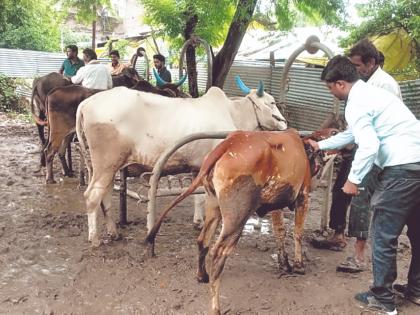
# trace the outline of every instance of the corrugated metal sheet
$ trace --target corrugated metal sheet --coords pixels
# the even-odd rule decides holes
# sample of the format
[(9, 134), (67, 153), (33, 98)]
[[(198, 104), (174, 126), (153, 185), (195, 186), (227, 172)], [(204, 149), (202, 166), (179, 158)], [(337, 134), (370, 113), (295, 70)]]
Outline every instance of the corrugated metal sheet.
[(420, 80), (414, 80), (412, 81), (405, 81), (400, 83), (400, 86), (404, 102), (411, 110), (418, 119), (420, 119)]
[[(302, 130), (314, 130), (320, 125), (328, 113), (332, 112), (333, 104), (333, 98), (325, 86), (320, 80), (322, 69), (312, 68), (305, 68), (299, 65), (292, 67), (289, 76), (290, 80), (288, 85), (289, 89), (286, 95), (286, 114), (292, 127)], [(29, 78), (44, 75), (58, 70), (66, 57), (64, 54), (6, 49), (0, 49), (0, 72), (13, 77)], [(280, 93), (280, 83), (283, 67), (282, 63), (273, 67), (267, 62), (245, 61), (235, 61), (231, 68), (226, 80), (224, 90), (230, 96), (238, 96), (243, 95), (234, 82), (234, 75), (240, 75), (245, 84), (252, 88), (257, 87), (260, 80), (264, 82), (266, 90), (278, 100)], [(400, 82), (404, 103), (411, 109), (418, 119), (420, 119), (420, 80)], [(207, 65), (199, 62), (197, 66), (199, 91), (205, 92), (207, 78)], [(139, 59), (136, 65), (137, 72), (145, 77), (145, 59)], [(173, 81), (178, 81), (178, 69), (171, 69)], [(109, 59), (100, 59), (101, 63), (108, 63)], [(26, 91), (19, 90), (17, 93), (27, 95)], [(183, 83), (185, 88), (188, 83)]]

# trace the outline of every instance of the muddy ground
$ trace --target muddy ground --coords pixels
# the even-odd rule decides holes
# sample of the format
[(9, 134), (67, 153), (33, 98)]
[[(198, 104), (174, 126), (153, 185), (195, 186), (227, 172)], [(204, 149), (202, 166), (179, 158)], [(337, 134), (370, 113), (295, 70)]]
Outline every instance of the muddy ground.
[[(121, 230), (123, 240), (109, 242), (97, 249), (91, 249), (87, 241), (87, 221), (84, 211), (83, 196), (76, 179), (61, 179), (57, 185), (45, 185), (44, 177), (32, 175), (38, 161), (38, 145), (35, 128), (29, 124), (9, 119), (0, 114), (0, 177), (1, 181), (0, 216), (0, 314), (206, 314), (209, 303), (209, 289), (207, 284), (200, 284), (195, 281), (196, 259), (195, 239), (198, 235), (192, 224), (192, 200), (188, 199), (176, 208), (157, 239), (157, 259), (148, 259), (142, 242), (145, 236), (145, 204), (137, 208), (135, 200), (129, 199), (129, 226)], [(269, 220), (264, 220), (262, 230), (254, 230), (252, 225), (248, 226), (234, 254), (228, 259), (222, 279), (221, 298), (223, 314), (360, 314), (360, 309), (353, 299), (355, 293), (368, 288), (372, 281), (371, 270), (355, 275), (336, 273), (335, 266), (351, 254), (352, 242), (344, 252), (332, 252), (313, 249), (308, 242), (320, 224), (320, 191), (313, 193), (310, 213), (305, 231), (306, 276), (280, 276), (272, 256), (275, 252), (275, 243), (270, 231)], [(410, 256), (407, 239), (402, 236), (399, 253), (399, 279), (404, 280)], [(409, 315), (420, 314), (420, 308), (402, 300), (399, 314)], [(288, 213), (288, 251), (292, 255), (292, 213)], [(117, 218), (118, 193), (114, 193), (114, 214)], [(172, 198), (159, 200), (160, 208)], [(56, 160), (56, 174), (61, 173)], [(137, 185), (130, 185), (130, 189), (137, 190)]]

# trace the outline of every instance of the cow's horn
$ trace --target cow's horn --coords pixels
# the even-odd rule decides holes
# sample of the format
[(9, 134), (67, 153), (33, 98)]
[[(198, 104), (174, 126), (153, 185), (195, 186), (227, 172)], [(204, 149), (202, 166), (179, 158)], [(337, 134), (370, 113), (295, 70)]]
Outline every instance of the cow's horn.
[(257, 96), (259, 97), (262, 97), (264, 94), (264, 87), (263, 80), (262, 82), (260, 79), (258, 88), (257, 92)]
[(240, 78), (238, 74), (236, 77), (235, 75), (235, 81), (239, 89), (246, 94), (249, 94), (250, 92), (250, 88), (247, 87)]
[(185, 81), (187, 78), (187, 74), (186, 74), (175, 84), (176, 86), (177, 87), (181, 86)]
[(156, 79), (156, 82), (157, 86), (162, 86), (168, 83), (162, 79), (159, 75), (155, 68), (153, 68), (153, 73)]

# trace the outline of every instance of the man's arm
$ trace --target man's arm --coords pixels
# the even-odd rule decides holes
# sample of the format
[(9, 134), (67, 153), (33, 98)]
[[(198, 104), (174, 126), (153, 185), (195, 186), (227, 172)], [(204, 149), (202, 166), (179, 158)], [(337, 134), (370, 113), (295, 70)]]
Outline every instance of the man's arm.
[(75, 84), (79, 84), (82, 83), (83, 79), (84, 79), (84, 75), (85, 69), (84, 67), (81, 67), (77, 72), (75, 76), (71, 77), (71, 81)]
[(341, 132), (330, 138), (325, 140), (319, 141), (318, 144), (320, 150), (327, 150), (340, 149), (344, 147), (349, 144), (353, 144), (355, 140), (352, 130), (348, 127), (345, 131)]
[(64, 72), (64, 62), (63, 62), (58, 72), (61, 74), (65, 73)]

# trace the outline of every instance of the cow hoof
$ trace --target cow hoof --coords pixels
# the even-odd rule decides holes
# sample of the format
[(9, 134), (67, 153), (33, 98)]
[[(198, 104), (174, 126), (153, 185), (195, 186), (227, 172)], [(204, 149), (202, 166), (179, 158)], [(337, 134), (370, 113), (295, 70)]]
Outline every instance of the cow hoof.
[(299, 264), (300, 265), (294, 265), (293, 268), (293, 273), (301, 275), (304, 275), (305, 273), (305, 269), (303, 265)]
[(92, 248), (96, 248), (100, 247), (101, 243), (102, 244), (101, 240), (97, 239), (93, 239), (92, 241), (91, 239), (91, 246)]
[(207, 273), (203, 275), (197, 275), (197, 281), (200, 283), (209, 283), (209, 276)]
[(72, 172), (68, 172), (70, 173), (66, 173), (62, 176), (66, 177), (73, 178), (75, 177), (75, 174)]
[(46, 182), (46, 184), (56, 184), (57, 182), (53, 179), (47, 179)]
[(195, 230), (201, 231), (204, 225), (204, 223), (202, 222), (198, 223), (193, 223), (193, 226)]

